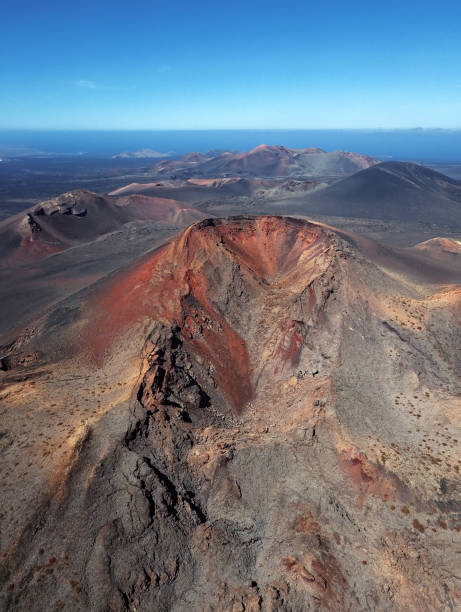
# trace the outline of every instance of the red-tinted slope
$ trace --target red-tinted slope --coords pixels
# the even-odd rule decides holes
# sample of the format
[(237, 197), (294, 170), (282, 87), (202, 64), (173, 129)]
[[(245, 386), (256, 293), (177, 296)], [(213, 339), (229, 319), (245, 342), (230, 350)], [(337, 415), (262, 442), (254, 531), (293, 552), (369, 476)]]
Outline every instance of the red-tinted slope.
[(116, 205), (102, 196), (91, 192), (80, 190), (67, 193), (54, 199), (40, 204), (3, 222), (0, 226), (0, 256), (3, 263), (14, 263), (44, 257), (52, 253), (64, 250), (73, 245), (82, 242), (87, 242), (103, 234), (120, 228), (124, 221), (123, 215)]
[(153, 197), (179, 200), (193, 205), (199, 202), (204, 202), (208, 203), (213, 201), (221, 205), (225, 199), (232, 201), (234, 197), (263, 198), (267, 200), (277, 200), (299, 196), (323, 185), (317, 181), (310, 180), (268, 178), (264, 179), (258, 178), (232, 177), (210, 177), (206, 178), (197, 178), (166, 180), (147, 183), (132, 183), (111, 192), (110, 196), (124, 197), (135, 194), (146, 195)]
[(288, 174), (288, 170), (298, 153), (282, 146), (276, 146), (260, 145), (255, 148), (245, 153), (235, 154), (225, 154), (215, 159), (203, 164), (203, 169), (207, 172), (212, 168), (216, 168), (217, 172), (234, 173), (250, 173), (257, 176), (284, 176)]
[(461, 256), (461, 241), (446, 237), (436, 237), (415, 245), (413, 248), (423, 253), (432, 258), (454, 263), (456, 259)]
[(72, 246), (92, 241), (105, 234), (121, 229), (125, 223), (136, 220), (148, 220), (161, 221), (181, 227), (201, 219), (204, 215), (187, 204), (173, 200), (143, 196), (132, 196), (121, 198), (102, 196), (85, 190), (76, 190), (39, 204), (25, 212), (15, 216), (0, 224), (0, 256), (2, 264), (11, 265), (45, 257), (50, 254), (62, 251)]
[[(83, 338), (97, 360), (101, 363), (107, 350), (117, 337), (147, 318), (160, 322), (171, 327), (178, 326), (185, 341), (193, 352), (213, 364), (219, 385), (237, 413), (251, 399), (253, 392), (253, 376), (248, 347), (248, 338), (255, 330), (243, 321), (248, 318), (244, 300), (235, 297), (235, 285), (240, 286), (242, 294), (248, 294), (249, 298), (264, 299), (277, 287), (286, 301), (301, 278), (303, 288), (316, 273), (321, 255), (330, 246), (326, 232), (319, 227), (300, 221), (275, 217), (265, 217), (252, 219), (208, 220), (186, 229), (183, 234), (138, 265), (119, 275), (95, 297), (89, 307), (90, 324)], [(279, 314), (276, 325), (283, 328), (280, 333), (284, 338), (283, 347), (274, 350), (274, 359), (295, 363), (298, 331), (296, 322)], [(310, 291), (306, 296), (306, 309), (310, 309), (315, 301)], [(236, 305), (234, 309), (229, 305), (235, 301)]]
[(177, 171), (181, 171), (187, 168), (192, 169), (198, 165), (210, 159), (212, 155), (195, 152), (191, 152), (174, 160), (163, 160), (154, 165), (154, 171), (158, 174), (170, 174)]
[(216, 157), (203, 160), (198, 159), (191, 162), (182, 158), (171, 161), (161, 162), (152, 168), (155, 174), (166, 176), (179, 175), (213, 177), (231, 175), (238, 175), (266, 177), (309, 176), (347, 176), (377, 163), (373, 158), (354, 153), (339, 151), (329, 153), (319, 149), (310, 148), (304, 149), (293, 149), (282, 146), (272, 146), (263, 144), (243, 153), (224, 153)]
[(204, 214), (200, 211), (185, 203), (170, 199), (145, 196), (143, 195), (134, 194), (129, 196), (118, 199), (116, 204), (133, 219), (146, 220), (161, 221), (173, 224), (179, 226), (184, 226), (198, 221), (204, 218)]

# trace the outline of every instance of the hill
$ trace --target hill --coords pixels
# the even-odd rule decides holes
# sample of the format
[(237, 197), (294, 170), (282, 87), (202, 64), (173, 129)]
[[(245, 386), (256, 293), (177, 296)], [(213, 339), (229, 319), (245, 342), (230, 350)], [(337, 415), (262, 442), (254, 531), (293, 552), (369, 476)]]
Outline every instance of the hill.
[(452, 238), (440, 237), (436, 237), (420, 243), (414, 246), (413, 248), (433, 258), (438, 259), (452, 263), (461, 256), (461, 242)]
[(169, 199), (134, 196), (118, 198), (106, 196), (83, 190), (76, 190), (41, 203), (25, 211), (0, 223), (0, 265), (10, 266), (22, 262), (39, 259), (79, 244), (90, 242), (104, 235), (121, 229), (124, 224), (137, 220), (151, 220), (160, 221), (182, 227), (203, 218), (204, 214), (185, 203)]
[(169, 176), (174, 175), (184, 178), (192, 176), (199, 177), (217, 177), (239, 175), (250, 177), (297, 177), (312, 178), (343, 177), (378, 163), (373, 158), (353, 153), (338, 151), (328, 153), (320, 149), (292, 149), (281, 146), (271, 146), (262, 144), (245, 153), (226, 153), (204, 160), (200, 159), (185, 163), (182, 159), (170, 161), (161, 162), (153, 167), (153, 172), (159, 176)]
[[(293, 179), (270, 179), (235, 177), (209, 178), (169, 179), (145, 183), (132, 183), (112, 191), (110, 195), (118, 197), (133, 194), (141, 194), (156, 197), (177, 199), (195, 205), (205, 204), (215, 201), (221, 204), (224, 201), (238, 198), (257, 199), (263, 201), (275, 201), (301, 196), (312, 190), (322, 188), (327, 185), (318, 181)], [(235, 199), (235, 205), (239, 207), (239, 201)], [(244, 205), (243, 199), (240, 204)]]
[(426, 167), (415, 164), (402, 162), (385, 162), (357, 173), (319, 191), (307, 195), (304, 204), (300, 207), (306, 214), (317, 213), (334, 216), (408, 221), (461, 226), (461, 182), (443, 175)]
[(218, 153), (208, 153), (190, 152), (190, 153), (180, 156), (174, 159), (161, 161), (154, 165), (153, 169), (155, 174), (160, 175), (166, 175), (168, 176), (186, 170), (194, 171), (196, 167), (220, 154)]

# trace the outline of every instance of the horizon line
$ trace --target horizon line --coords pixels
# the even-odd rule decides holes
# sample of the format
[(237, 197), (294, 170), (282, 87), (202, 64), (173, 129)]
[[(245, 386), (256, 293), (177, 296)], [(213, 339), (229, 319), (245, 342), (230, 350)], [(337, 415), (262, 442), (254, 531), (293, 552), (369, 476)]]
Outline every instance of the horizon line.
[(349, 128), (344, 127), (324, 128), (321, 127), (309, 128), (304, 127), (296, 128), (196, 128), (96, 128), (83, 127), (81, 128), (63, 127), (0, 127), (0, 132), (31, 131), (60, 131), (83, 132), (144, 132), (148, 131), (157, 132), (213, 132), (218, 131), (235, 132), (239, 131), (254, 132), (287, 132), (320, 131), (377, 132), (400, 131), (461, 131), (461, 126), (457, 127), (423, 127), (419, 126), (403, 127), (383, 127)]

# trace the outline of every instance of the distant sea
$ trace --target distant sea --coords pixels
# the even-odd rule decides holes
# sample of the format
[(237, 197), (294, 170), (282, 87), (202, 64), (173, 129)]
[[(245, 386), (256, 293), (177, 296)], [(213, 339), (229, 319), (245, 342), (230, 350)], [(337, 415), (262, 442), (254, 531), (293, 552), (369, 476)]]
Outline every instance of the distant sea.
[(125, 150), (134, 151), (145, 148), (149, 148), (159, 152), (180, 155), (190, 151), (206, 152), (211, 149), (245, 151), (260, 144), (281, 145), (294, 148), (317, 147), (330, 151), (341, 149), (368, 155), (384, 160), (395, 160), (433, 162), (461, 162), (461, 130), (427, 129), (418, 128), (409, 130), (200, 130), (194, 131), (52, 131), (30, 130), (0, 130), (0, 156), (57, 155), (85, 155), (93, 157), (110, 157)]

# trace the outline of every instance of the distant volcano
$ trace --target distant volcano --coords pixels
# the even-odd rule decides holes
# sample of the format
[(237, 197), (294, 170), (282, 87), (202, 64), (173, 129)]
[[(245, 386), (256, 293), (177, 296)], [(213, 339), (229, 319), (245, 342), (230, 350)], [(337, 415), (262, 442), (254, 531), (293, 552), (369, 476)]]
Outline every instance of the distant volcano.
[(217, 177), (231, 175), (239, 175), (253, 177), (303, 177), (308, 178), (343, 177), (378, 163), (376, 159), (358, 154), (339, 151), (328, 153), (318, 148), (292, 149), (281, 146), (271, 146), (262, 144), (245, 153), (226, 153), (206, 159), (199, 159), (195, 158), (192, 163), (188, 156), (169, 161), (161, 162), (152, 169), (159, 176), (176, 174), (180, 176)]
[(24, 262), (39, 259), (79, 244), (91, 241), (110, 232), (117, 231), (126, 223), (137, 220), (163, 221), (179, 228), (204, 218), (204, 214), (186, 203), (170, 199), (140, 195), (125, 195), (121, 197), (103, 196), (86, 190), (75, 190), (39, 204), (0, 223), (0, 265), (10, 265), (15, 262)]
[(306, 195), (304, 204), (300, 204), (298, 210), (303, 210), (306, 215), (314, 213), (343, 217), (408, 221), (461, 226), (461, 182), (446, 176), (421, 165), (402, 162), (384, 162), (350, 176), (322, 190)]

